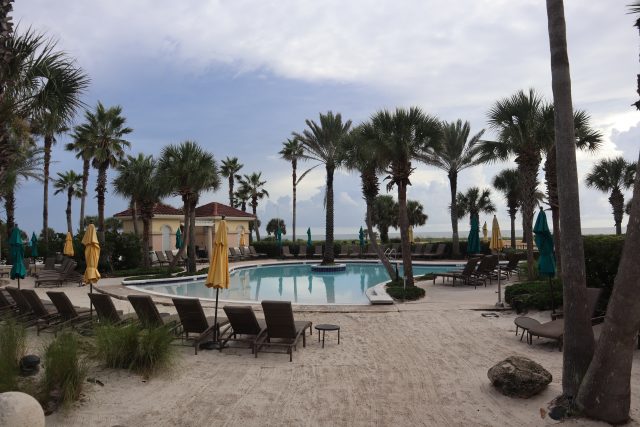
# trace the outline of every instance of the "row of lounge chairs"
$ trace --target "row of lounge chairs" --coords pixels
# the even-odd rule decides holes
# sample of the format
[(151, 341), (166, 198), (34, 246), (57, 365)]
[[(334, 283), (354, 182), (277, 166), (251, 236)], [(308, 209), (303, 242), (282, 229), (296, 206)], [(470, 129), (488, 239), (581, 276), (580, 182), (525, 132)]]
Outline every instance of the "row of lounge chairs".
[(292, 362), (292, 351), (297, 349), (297, 345), (301, 336), (305, 348), (307, 328), (312, 333), (312, 321), (295, 321), (290, 301), (262, 301), (264, 320), (257, 319), (251, 306), (223, 306), (226, 317), (220, 316), (215, 324), (212, 316), (206, 317), (199, 299), (191, 298), (172, 298), (178, 315), (161, 314), (149, 295), (129, 295), (128, 299), (135, 311), (135, 315), (123, 315), (122, 311), (117, 310), (111, 298), (107, 294), (95, 293), (88, 294), (96, 315), (91, 319), (89, 310), (75, 307), (64, 292), (47, 291), (47, 295), (51, 299), (51, 303), (43, 301), (33, 289), (20, 289), (13, 287), (6, 287), (10, 300), (0, 288), (0, 316), (11, 316), (22, 322), (27, 326), (35, 326), (38, 332), (49, 329), (55, 333), (65, 327), (75, 327), (85, 331), (93, 322), (106, 323), (118, 326), (136, 321), (143, 328), (166, 326), (184, 341), (192, 340), (196, 355), (201, 343), (212, 338), (220, 344), (220, 351), (231, 341), (249, 342), (252, 353), (257, 357), (258, 353), (272, 347), (284, 348)]
[(501, 279), (506, 279), (515, 272), (517, 271), (520, 260), (518, 256), (508, 257), (508, 265), (502, 265), (498, 268), (500, 258), (496, 255), (488, 255), (481, 258), (470, 258), (465, 265), (462, 270), (451, 270), (446, 272), (436, 273), (432, 276), (434, 285), (437, 277), (442, 277), (444, 283), (446, 279), (452, 279), (452, 285), (456, 286), (456, 281), (460, 281), (464, 285), (471, 285), (475, 288), (480, 285), (486, 286), (488, 281), (497, 280), (499, 274)]
[[(423, 244), (419, 243), (415, 245), (411, 255), (413, 259), (436, 259), (445, 257), (446, 244), (441, 243), (436, 246), (432, 244)], [(374, 250), (372, 245), (368, 245), (363, 248), (356, 244), (350, 245), (341, 245), (340, 250), (335, 256), (339, 258), (349, 257), (356, 258), (377, 258), (377, 254)], [(282, 246), (282, 256), (285, 258), (308, 258), (306, 257), (321, 258), (323, 255), (323, 245), (315, 245), (313, 254), (307, 251), (307, 245), (301, 244), (299, 246), (297, 254), (292, 254), (289, 245)], [(400, 244), (395, 243), (388, 247), (382, 249), (389, 257), (391, 254), (400, 255)]]
[(55, 267), (55, 258), (51, 257), (46, 257), (44, 268), (35, 277), (35, 288), (46, 284), (60, 286), (67, 282), (69, 282), (81, 284), (83, 280), (83, 275), (76, 271), (77, 263), (72, 259), (68, 257), (63, 257), (60, 267)]
[[(245, 247), (244, 246), (237, 248), (229, 247), (228, 250), (229, 261), (233, 261), (262, 258), (266, 257), (266, 254), (256, 252), (255, 248), (253, 246)], [(154, 251), (155, 255), (155, 259), (152, 259), (152, 264), (161, 265), (168, 265), (174, 261), (175, 256), (171, 250), (167, 250), (165, 251)], [(180, 262), (184, 264), (187, 260), (187, 256), (183, 253), (181, 256)]]

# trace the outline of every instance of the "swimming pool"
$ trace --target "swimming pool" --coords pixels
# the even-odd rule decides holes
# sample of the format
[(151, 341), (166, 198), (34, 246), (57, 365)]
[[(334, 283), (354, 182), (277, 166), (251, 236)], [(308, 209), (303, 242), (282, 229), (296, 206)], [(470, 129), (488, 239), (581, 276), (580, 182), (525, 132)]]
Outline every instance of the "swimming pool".
[[(311, 264), (298, 263), (241, 267), (235, 269), (230, 273), (230, 288), (220, 290), (219, 299), (230, 301), (244, 301), (255, 302), (263, 300), (284, 300), (299, 304), (370, 304), (365, 292), (370, 287), (389, 279), (383, 266), (379, 263), (346, 263), (347, 267), (344, 272), (321, 273), (311, 272)], [(215, 300), (215, 290), (204, 287), (204, 278), (174, 283), (137, 284), (131, 287), (144, 291), (170, 296), (184, 296)], [(451, 269), (452, 265), (413, 265), (414, 276)]]

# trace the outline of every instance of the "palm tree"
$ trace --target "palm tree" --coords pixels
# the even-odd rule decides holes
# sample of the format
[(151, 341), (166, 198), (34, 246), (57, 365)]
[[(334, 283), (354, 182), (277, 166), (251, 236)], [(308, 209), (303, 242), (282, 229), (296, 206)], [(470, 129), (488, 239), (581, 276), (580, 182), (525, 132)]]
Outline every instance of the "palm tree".
[[(79, 229), (81, 233), (84, 231), (85, 221), (85, 204), (87, 193), (89, 175), (90, 171), (91, 161), (94, 155), (94, 148), (93, 141), (85, 135), (79, 127), (76, 127), (72, 135), (73, 141), (65, 145), (65, 150), (76, 152), (76, 158), (81, 159), (83, 163), (82, 174), (82, 180)], [(134, 224), (135, 234), (138, 235), (137, 224), (135, 221)]]
[[(559, 212), (555, 136), (555, 116), (553, 104), (547, 104), (542, 107), (541, 112), (541, 138), (545, 155), (544, 169), (548, 200), (552, 213), (554, 246), (559, 248), (561, 232), (559, 217)], [(588, 114), (580, 109), (574, 112), (574, 121), (576, 144), (577, 148), (593, 152), (599, 148), (602, 142), (602, 134), (594, 129), (590, 126), (590, 118)], [(555, 251), (557, 271), (561, 271), (561, 251)]]
[[(88, 81), (67, 55), (57, 50), (55, 42), (31, 30), (19, 35), (12, 32), (11, 24), (7, 15), (11, 9), (10, 2), (4, 1), (0, 7), (0, 19), (3, 25), (0, 31), (2, 39), (0, 49), (4, 58), (2, 70), (0, 74), (0, 116), (6, 124), (17, 119), (28, 119), (35, 124), (46, 115), (69, 118), (80, 104), (78, 93), (85, 89)], [(19, 156), (17, 147), (11, 144), (10, 130), (3, 126), (0, 130), (0, 182), (5, 180), (5, 173), (13, 160), (13, 156)]]
[(409, 225), (413, 227), (424, 225), (428, 219), (428, 215), (424, 214), (424, 206), (419, 202), (415, 200), (407, 200), (407, 213)]
[(515, 217), (520, 205), (519, 174), (516, 169), (505, 169), (493, 178), (493, 185), (495, 189), (502, 192), (505, 198), (511, 223), (510, 238), (511, 236), (511, 248), (516, 248), (515, 223)]
[[(378, 195), (373, 199), (371, 218), (372, 224), (376, 226), (380, 235), (381, 243), (385, 244), (389, 242), (388, 232), (390, 227), (398, 228), (398, 205), (391, 195)], [(373, 234), (370, 234), (372, 240), (374, 240)]]
[(234, 207), (239, 208), (244, 212), (246, 212), (247, 203), (250, 198), (250, 193), (249, 188), (245, 186), (240, 181), (240, 186), (234, 193)]
[(393, 113), (386, 110), (380, 111), (373, 116), (371, 121), (380, 142), (381, 155), (388, 161), (385, 171), (388, 175), (385, 179), (389, 181), (387, 185), (387, 190), (397, 186), (399, 223), (401, 237), (404, 274), (408, 286), (414, 286), (410, 247), (410, 243), (408, 239), (407, 188), (411, 184), (410, 177), (414, 170), (411, 160), (430, 155), (440, 139), (441, 131), (440, 121), (436, 118), (425, 114), (418, 107), (413, 107), (408, 110), (398, 108)]
[(541, 115), (542, 100), (532, 88), (528, 93), (520, 91), (510, 97), (497, 101), (488, 113), (489, 126), (498, 133), (498, 141), (483, 141), (480, 146), (485, 160), (490, 161), (501, 160), (505, 161), (514, 155), (520, 177), (521, 199), (521, 212), (523, 217), (524, 239), (527, 245), (527, 264), (529, 281), (534, 279), (533, 235), (532, 237), (533, 219), (537, 188), (537, 175), (540, 165), (542, 156), (543, 142), (540, 137)]
[(7, 237), (15, 225), (15, 190), (20, 186), (21, 182), (30, 179), (42, 182), (43, 149), (30, 144), (28, 145), (17, 144), (19, 148), (11, 163), (6, 171), (5, 180), (0, 185), (0, 196), (4, 199), (6, 215)]
[(303, 159), (304, 149), (302, 144), (299, 138), (296, 137), (287, 139), (287, 141), (282, 143), (283, 148), (279, 152), (281, 158), (291, 163), (292, 169), (293, 206), (292, 221), (292, 239), (294, 243), (296, 240), (296, 192), (297, 186), (306, 175), (314, 168), (318, 166), (318, 165), (312, 167), (303, 172), (300, 177), (297, 177), (297, 164), (299, 159)]
[(310, 119), (305, 121), (308, 128), (304, 130), (302, 134), (294, 133), (294, 137), (300, 140), (304, 148), (303, 158), (317, 161), (325, 165), (326, 177), (325, 208), (326, 212), (325, 229), (325, 244), (322, 265), (334, 264), (334, 211), (333, 178), (335, 169), (342, 164), (342, 146), (344, 138), (348, 135), (351, 124), (350, 119), (343, 123), (341, 114), (330, 112), (319, 115), (319, 124)]
[(143, 263), (145, 267), (150, 267), (150, 259), (147, 255), (151, 247), (150, 242), (150, 225), (153, 214), (153, 209), (156, 203), (160, 201), (161, 187), (157, 182), (157, 162), (152, 156), (139, 153), (137, 157), (129, 156), (118, 165), (118, 174), (113, 182), (115, 192), (130, 199), (130, 204), (132, 212), (132, 220), (137, 221), (135, 210), (139, 209), (143, 227), (142, 241)]
[(268, 221), (266, 228), (267, 233), (269, 236), (272, 234), (275, 236), (279, 227), (280, 230), (282, 235), (286, 235), (286, 225), (284, 219), (280, 218), (273, 218)]
[(217, 164), (213, 155), (203, 149), (200, 145), (193, 141), (186, 141), (177, 145), (170, 145), (163, 148), (157, 168), (158, 187), (163, 189), (165, 194), (178, 196), (182, 198), (183, 204), (186, 241), (175, 258), (172, 265), (173, 267), (188, 245), (188, 272), (196, 272), (195, 245), (195, 211), (201, 192), (216, 190), (220, 187), (220, 181)]
[(490, 199), (491, 193), (489, 189), (481, 189), (478, 187), (471, 187), (465, 193), (459, 192), (457, 195), (457, 215), (459, 219), (461, 219), (468, 215), (470, 220), (475, 219), (479, 225), (479, 214), (482, 213), (490, 214), (495, 212), (495, 206)]
[(622, 235), (621, 225), (624, 213), (624, 195), (622, 191), (630, 188), (633, 181), (631, 177), (633, 169), (633, 165), (627, 162), (622, 156), (610, 159), (604, 159), (594, 165), (591, 171), (585, 178), (587, 186), (609, 194), (610, 192), (609, 201), (612, 207), (615, 226), (617, 235)]
[[(68, 233), (73, 233), (72, 224), (72, 201), (73, 197), (81, 197), (82, 193), (81, 188), (82, 176), (77, 174), (74, 170), (70, 170), (63, 173), (58, 173), (58, 178), (54, 180), (53, 185), (55, 190), (54, 194), (56, 195), (60, 193), (66, 192), (67, 196), (67, 205), (66, 209), (67, 229)], [(46, 156), (46, 148), (45, 150), (45, 158)]]
[(350, 170), (356, 170), (360, 172), (361, 184), (363, 196), (366, 203), (366, 210), (365, 221), (369, 236), (371, 236), (370, 244), (387, 271), (390, 279), (395, 277), (394, 269), (378, 244), (374, 236), (373, 228), (374, 224), (373, 218), (375, 209), (374, 205), (379, 193), (379, 180), (378, 175), (386, 165), (386, 161), (380, 156), (373, 128), (370, 123), (365, 123), (353, 129), (345, 140), (344, 149), (344, 158), (345, 166)]
[[(43, 109), (39, 111), (32, 121), (34, 133), (42, 136), (44, 141), (44, 163), (43, 220), (43, 230), (48, 230), (48, 197), (49, 171), (52, 146), (57, 142), (55, 135), (68, 132), (68, 125), (78, 108), (83, 105), (80, 98), (89, 84), (89, 79), (80, 68), (75, 67), (72, 60), (61, 53), (57, 53), (60, 62), (58, 76), (55, 82), (50, 81), (46, 83), (59, 85), (57, 95), (47, 100)], [(48, 233), (44, 233), (45, 246), (48, 246)]]
[(457, 120), (455, 123), (451, 122), (443, 122), (442, 127), (442, 137), (438, 149), (428, 153), (420, 159), (426, 163), (434, 166), (447, 172), (450, 185), (451, 199), (451, 223), (453, 232), (452, 235), (452, 252), (453, 256), (459, 256), (459, 251), (458, 219), (456, 215), (457, 209), (456, 203), (457, 185), (458, 174), (463, 170), (469, 167), (475, 166), (481, 163), (485, 160), (481, 155), (478, 144), (478, 142), (484, 133), (484, 129), (470, 138), (470, 125), (468, 121)]
[(130, 142), (122, 138), (133, 131), (130, 127), (125, 127), (126, 120), (121, 114), (123, 109), (119, 106), (107, 108), (99, 101), (94, 112), (85, 111), (85, 122), (78, 127), (78, 132), (92, 142), (93, 150), (92, 166), (98, 170), (96, 191), (98, 202), (98, 236), (101, 242), (104, 243), (104, 217), (105, 195), (107, 191), (107, 170), (116, 166), (124, 157), (124, 149), (130, 147)]
[(242, 177), (238, 173), (244, 165), (240, 163), (237, 157), (228, 158), (228, 157), (221, 162), (220, 175), (228, 179), (228, 183), (229, 205), (233, 207), (235, 205), (234, 198), (234, 182)]
[(260, 241), (259, 227), (257, 213), (258, 201), (265, 197), (269, 197), (269, 194), (267, 190), (263, 188), (266, 183), (261, 177), (261, 172), (260, 172), (249, 175), (244, 175), (241, 179), (241, 186), (245, 187), (250, 197), (251, 203), (250, 201), (254, 217), (254, 225), (253, 227), (255, 231), (257, 241)]

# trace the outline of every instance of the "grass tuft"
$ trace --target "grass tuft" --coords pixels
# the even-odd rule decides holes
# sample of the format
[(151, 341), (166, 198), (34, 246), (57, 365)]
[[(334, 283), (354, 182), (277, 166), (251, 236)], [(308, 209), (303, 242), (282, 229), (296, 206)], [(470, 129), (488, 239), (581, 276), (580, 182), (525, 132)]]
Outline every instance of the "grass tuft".
[(13, 319), (6, 319), (0, 326), (0, 393), (10, 391), (18, 391), (18, 378), (20, 371), (19, 365), (20, 359), (24, 356), (26, 347), (26, 332), (24, 326), (18, 323)]
[(42, 379), (42, 391), (44, 395), (43, 400), (48, 401), (52, 401), (56, 406), (63, 405), (67, 405), (79, 399), (83, 384), (85, 380), (87, 372), (87, 367), (80, 354), (80, 345), (78, 339), (72, 332), (64, 331), (47, 346), (45, 350), (44, 361), (45, 370)]

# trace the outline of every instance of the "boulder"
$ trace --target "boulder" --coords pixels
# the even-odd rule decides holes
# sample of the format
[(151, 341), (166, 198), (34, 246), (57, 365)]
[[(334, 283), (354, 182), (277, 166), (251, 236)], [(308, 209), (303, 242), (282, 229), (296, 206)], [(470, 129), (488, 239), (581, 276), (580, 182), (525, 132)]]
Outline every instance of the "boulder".
[(40, 404), (36, 399), (29, 395), (21, 392), (6, 392), (0, 394), (0, 426), (25, 427), (45, 427), (45, 417), (44, 412)]
[(488, 376), (494, 386), (500, 390), (505, 395), (511, 397), (528, 398), (541, 392), (552, 380), (552, 375), (539, 364), (527, 358), (516, 356), (511, 356), (489, 368)]

